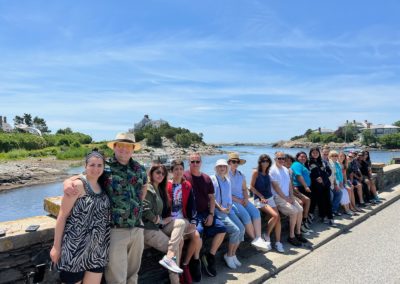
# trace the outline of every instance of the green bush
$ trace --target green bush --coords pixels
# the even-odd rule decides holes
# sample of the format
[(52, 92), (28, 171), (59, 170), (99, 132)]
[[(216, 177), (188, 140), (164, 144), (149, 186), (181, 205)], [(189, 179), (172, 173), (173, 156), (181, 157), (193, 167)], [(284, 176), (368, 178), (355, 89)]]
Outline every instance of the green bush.
[(399, 149), (400, 147), (400, 133), (396, 133), (394, 134), (390, 134), (384, 135), (379, 138), (379, 142), (383, 147), (391, 149)]
[(177, 134), (175, 137), (175, 142), (176, 142), (178, 146), (185, 148), (189, 147), (192, 143), (191, 137), (190, 134), (186, 133), (182, 134)]
[(64, 160), (71, 159), (84, 158), (89, 151), (89, 149), (85, 147), (66, 147), (61, 151), (56, 154), (57, 159)]

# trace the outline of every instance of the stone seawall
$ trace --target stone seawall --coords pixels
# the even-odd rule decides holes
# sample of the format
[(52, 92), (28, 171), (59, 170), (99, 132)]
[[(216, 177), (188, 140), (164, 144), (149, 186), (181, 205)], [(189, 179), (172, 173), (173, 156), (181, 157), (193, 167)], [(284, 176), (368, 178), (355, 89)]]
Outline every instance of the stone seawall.
[[(47, 216), (39, 216), (19, 220), (6, 222), (0, 222), (0, 230), (6, 230), (6, 235), (0, 238), (0, 284), (13, 283), (26, 283), (28, 275), (40, 277), (41, 269), (43, 264), (48, 265), (49, 261), (49, 251), (52, 245), (55, 225), (55, 218)], [(168, 277), (168, 273), (158, 265), (158, 261), (162, 256), (162, 254), (153, 249), (146, 249), (142, 258), (142, 267), (139, 278), (141, 283), (169, 283)], [(394, 185), (400, 184), (400, 165), (394, 165), (384, 166), (384, 164), (374, 164), (373, 167), (374, 174), (379, 191), (388, 190)], [(42, 283), (57, 283), (57, 281), (51, 273), (46, 269), (43, 276), (44, 278)], [(25, 232), (25, 229), (32, 224), (40, 225), (38, 231), (29, 233)], [(48, 207), (49, 211), (57, 211), (57, 206), (53, 205), (57, 203), (54, 198)], [(245, 247), (249, 244), (247, 242), (241, 245)]]

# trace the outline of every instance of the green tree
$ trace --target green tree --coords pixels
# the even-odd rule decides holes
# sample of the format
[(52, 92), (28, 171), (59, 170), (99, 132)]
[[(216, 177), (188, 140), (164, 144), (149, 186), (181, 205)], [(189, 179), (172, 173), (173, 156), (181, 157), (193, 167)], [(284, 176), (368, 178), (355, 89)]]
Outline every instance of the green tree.
[(400, 133), (396, 133), (394, 134), (389, 134), (381, 136), (379, 139), (380, 144), (386, 148), (392, 149), (397, 148), (397, 149), (400, 148)]
[(14, 124), (14, 126), (16, 126), (23, 123), (24, 122), (24, 118), (20, 116), (15, 116), (14, 120), (13, 118)]
[(37, 117), (39, 116), (35, 116), (33, 120), (33, 126), (38, 129), (43, 133), (49, 133), (51, 132), (48, 128), (46, 124), (46, 121), (42, 118)]
[(377, 142), (378, 138), (374, 135), (373, 134), (371, 130), (368, 129), (361, 132), (362, 141), (363, 145), (369, 145)]
[(24, 113), (24, 116), (23, 116), (25, 124), (29, 126), (33, 126), (32, 115), (30, 114)]
[(335, 131), (335, 135), (340, 138), (342, 138), (344, 142), (351, 142), (357, 139), (357, 136), (358, 132), (357, 127), (352, 124), (346, 124), (345, 126), (339, 127), (337, 131)]
[(394, 121), (393, 125), (399, 127), (400, 127), (400, 120), (395, 122)]
[(61, 134), (72, 134), (73, 132), (71, 128), (70, 127), (66, 127), (68, 128), (62, 129), (57, 130), (56, 135)]

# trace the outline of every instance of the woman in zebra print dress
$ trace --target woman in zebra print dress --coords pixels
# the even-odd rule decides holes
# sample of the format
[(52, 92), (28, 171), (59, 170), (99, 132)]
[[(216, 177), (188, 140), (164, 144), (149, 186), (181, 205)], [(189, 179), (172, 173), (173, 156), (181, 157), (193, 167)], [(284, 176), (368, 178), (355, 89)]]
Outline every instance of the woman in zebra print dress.
[(79, 195), (64, 195), (62, 199), (60, 211), (57, 220), (55, 229), (54, 244), (51, 250), (50, 256), (53, 262), (57, 264), (60, 274), (61, 281), (64, 283), (100, 283), (104, 269), (108, 260), (108, 254), (110, 239), (110, 203), (106, 194), (102, 189), (99, 182), (104, 171), (104, 157), (98, 152), (94, 150), (87, 155), (85, 168), (86, 170), (86, 175), (81, 175), (77, 181), (77, 186), (79, 191)]

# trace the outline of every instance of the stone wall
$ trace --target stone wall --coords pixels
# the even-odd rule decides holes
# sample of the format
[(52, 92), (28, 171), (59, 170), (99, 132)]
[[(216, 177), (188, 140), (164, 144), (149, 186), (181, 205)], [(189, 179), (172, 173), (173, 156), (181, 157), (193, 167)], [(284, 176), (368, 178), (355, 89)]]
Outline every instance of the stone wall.
[[(28, 275), (34, 276), (41, 269), (36, 266), (43, 264), (48, 265), (49, 261), (49, 251), (53, 242), (55, 218), (46, 216), (39, 216), (13, 221), (0, 223), (0, 229), (6, 229), (6, 237), (0, 237), (0, 284), (11, 283), (32, 283), (26, 281)], [(168, 274), (158, 263), (163, 254), (153, 249), (149, 248), (144, 251), (142, 259), (142, 266), (139, 275), (140, 283), (152, 283), (156, 282), (160, 284), (169, 282), (168, 278)], [(379, 190), (389, 190), (395, 185), (400, 184), (400, 164), (385, 166), (382, 164), (374, 164), (373, 167), (374, 176)], [(43, 283), (58, 283), (53, 274), (46, 269)], [(41, 226), (38, 231), (30, 233), (25, 232), (25, 228), (32, 224), (37, 224)], [(55, 199), (52, 206), (47, 203), (46, 207), (51, 207), (50, 211), (57, 211), (53, 206), (59, 202)], [(245, 242), (242, 246), (247, 246), (249, 242)]]

